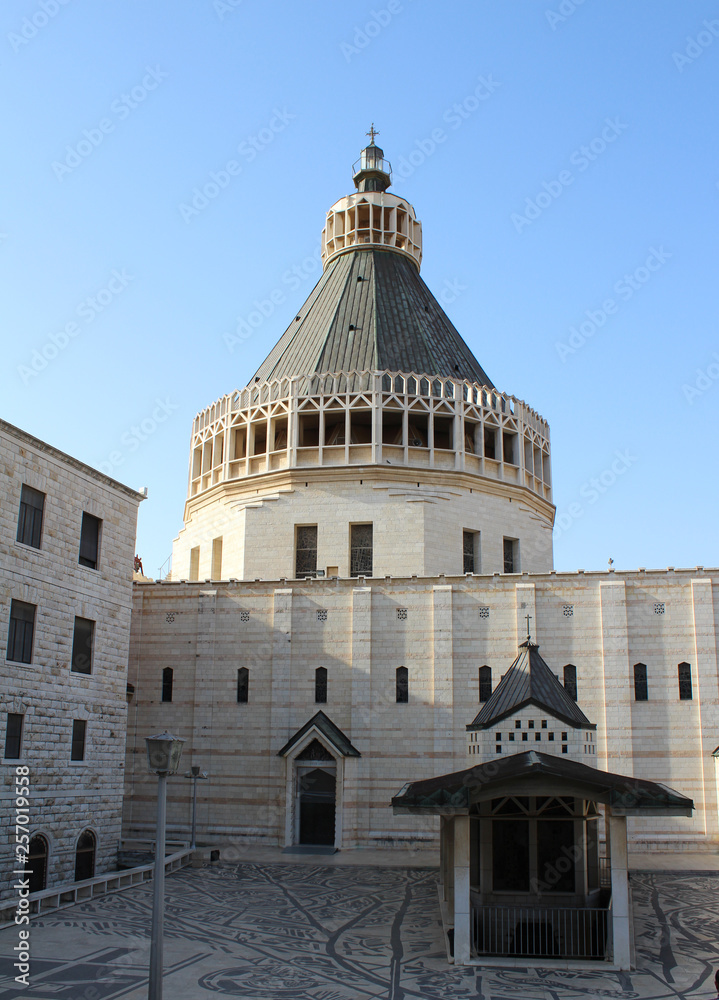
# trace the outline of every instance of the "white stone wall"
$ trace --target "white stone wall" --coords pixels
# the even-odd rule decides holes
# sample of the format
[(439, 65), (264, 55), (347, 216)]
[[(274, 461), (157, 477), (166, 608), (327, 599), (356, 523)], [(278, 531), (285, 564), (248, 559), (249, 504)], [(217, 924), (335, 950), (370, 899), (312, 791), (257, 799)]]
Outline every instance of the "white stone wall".
[(503, 537), (519, 539), (520, 570), (533, 573), (552, 569), (551, 521), (553, 508), (530, 493), (508, 485), (445, 473), (440, 475), (418, 470), (397, 470), (391, 478), (379, 470), (366, 468), (338, 469), (332, 474), (311, 471), (275, 475), (272, 483), (239, 481), (220, 485), (210, 492), (188, 501), (183, 529), (174, 543), (172, 577), (177, 580), (190, 579), (190, 551), (200, 546), (199, 580), (211, 579), (212, 540), (223, 537), (222, 579), (293, 579), (295, 572), (295, 525), (318, 525), (317, 569), (338, 568), (340, 578), (350, 573), (350, 524), (373, 523), (374, 576), (459, 574), (463, 572), (463, 529), (480, 532), (478, 572), (503, 572)]
[[(0, 761), (2, 814), (10, 818), (12, 785), (17, 764), (30, 768), (32, 833), (43, 833), (50, 845), (47, 886), (74, 879), (75, 845), (81, 832), (91, 828), (97, 839), (96, 873), (114, 869), (120, 830), (126, 724), (126, 678), (132, 595), (132, 566), (139, 495), (0, 420), (0, 477), (3, 502), (0, 506), (0, 672), (2, 676), (0, 708), (0, 753), (4, 753), (8, 712), (25, 715), (21, 759)], [(37, 605), (32, 663), (20, 664), (6, 660), (10, 610), (12, 598)], [(41, 548), (37, 549), (16, 542), (21, 489), (24, 483), (46, 494)], [(75, 615), (96, 621), (91, 675), (72, 673), (70, 667)], [(102, 519), (99, 564), (96, 570), (78, 564), (82, 511)], [(13, 896), (10, 890), (14, 829), (8, 820), (0, 833), (0, 900)], [(87, 721), (85, 761), (73, 763), (70, 759), (73, 718)]]
[[(478, 668), (489, 664), (495, 686), (511, 664), (526, 633), (525, 614), (532, 615), (532, 635), (549, 667), (561, 677), (566, 662), (577, 666), (578, 704), (596, 728), (597, 767), (661, 781), (694, 798), (696, 810), (692, 819), (668, 817), (629, 821), (632, 841), (645, 847), (688, 846), (701, 849), (719, 843), (715, 762), (711, 755), (719, 740), (719, 685), (715, 641), (717, 571), (458, 576), (323, 581), (136, 584), (129, 680), (136, 686), (130, 709), (125, 821), (127, 834), (146, 834), (152, 829), (154, 791), (145, 774), (144, 737), (165, 726), (188, 740), (182, 765), (199, 764), (211, 774), (198, 790), (198, 827), (204, 838), (242, 843), (249, 839), (281, 845), (285, 836), (287, 763), (277, 751), (321, 708), (363, 755), (345, 760), (343, 796), (343, 846), (399, 845), (436, 837), (436, 821), (392, 814), (389, 801), (405, 782), (467, 767), (468, 724), (478, 713)], [(187, 835), (190, 819), (190, 783), (178, 777), (169, 783), (169, 831)], [(634, 703), (633, 663), (641, 661), (649, 667), (649, 702)], [(692, 664), (693, 701), (679, 701), (676, 665), (683, 660)], [(321, 664), (329, 673), (327, 705), (314, 703), (314, 669)], [(401, 665), (409, 669), (409, 704), (395, 702), (395, 670)], [(236, 703), (236, 670), (250, 667), (250, 704)], [(166, 665), (175, 668), (173, 704), (161, 704), (161, 671)]]

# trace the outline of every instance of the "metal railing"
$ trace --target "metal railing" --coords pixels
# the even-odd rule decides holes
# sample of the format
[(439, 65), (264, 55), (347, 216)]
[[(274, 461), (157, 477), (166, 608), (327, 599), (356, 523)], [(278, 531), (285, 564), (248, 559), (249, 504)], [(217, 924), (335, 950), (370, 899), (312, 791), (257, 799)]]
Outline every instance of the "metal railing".
[(489, 906), (472, 907), (472, 944), (475, 955), (510, 957), (552, 957), (566, 959), (605, 959), (607, 955), (609, 910), (604, 908)]
[[(60, 884), (56, 886), (34, 892), (29, 895), (29, 916), (33, 917), (54, 910), (66, 907), (107, 893), (126, 890), (153, 878), (154, 862), (128, 869), (107, 873), (77, 882)], [(190, 863), (193, 850), (185, 846), (178, 851), (165, 857), (165, 872), (168, 874)], [(0, 902), (0, 928), (13, 924), (18, 905), (16, 898)]]

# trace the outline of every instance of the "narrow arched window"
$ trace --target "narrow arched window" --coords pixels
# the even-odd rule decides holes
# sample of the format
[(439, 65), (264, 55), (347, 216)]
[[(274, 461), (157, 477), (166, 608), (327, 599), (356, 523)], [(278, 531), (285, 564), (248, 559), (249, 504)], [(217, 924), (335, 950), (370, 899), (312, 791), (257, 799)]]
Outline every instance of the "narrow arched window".
[(327, 670), (323, 667), (318, 667), (315, 671), (315, 703), (324, 704), (327, 702)]
[(679, 696), (680, 700), (692, 700), (693, 696), (691, 670), (691, 665), (686, 662), (678, 663), (678, 674)]
[(409, 698), (408, 677), (408, 668), (401, 666), (396, 669), (396, 703), (408, 703)]
[(237, 675), (237, 703), (248, 703), (249, 697), (249, 671), (247, 667), (238, 668)]
[(634, 677), (635, 701), (648, 701), (648, 687), (647, 668), (646, 664), (640, 663), (634, 664)]
[(577, 701), (577, 677), (576, 666), (570, 663), (565, 665), (563, 669), (563, 685), (568, 695), (575, 701)]
[(488, 665), (484, 665), (479, 668), (479, 701), (484, 702), (488, 701), (492, 693), (492, 680), (491, 669)]
[(48, 843), (44, 836), (36, 834), (30, 841), (26, 866), (26, 876), (30, 878), (29, 891), (34, 892), (46, 889), (48, 856), (49, 852)]
[(173, 694), (173, 668), (167, 667), (162, 670), (162, 693), (161, 698), (162, 702), (172, 702)]
[(94, 877), (95, 863), (96, 841), (94, 834), (89, 830), (85, 830), (80, 836), (77, 843), (75, 865), (75, 881), (80, 881)]

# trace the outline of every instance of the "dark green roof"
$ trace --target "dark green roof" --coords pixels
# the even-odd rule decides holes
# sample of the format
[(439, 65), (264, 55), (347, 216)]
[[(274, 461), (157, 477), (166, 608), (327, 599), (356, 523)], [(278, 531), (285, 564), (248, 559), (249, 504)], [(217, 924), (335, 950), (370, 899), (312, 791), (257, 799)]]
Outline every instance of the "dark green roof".
[(265, 380), (306, 374), (372, 370), (387, 370), (458, 378), (493, 387), (493, 384), (420, 276), (414, 262), (404, 255), (389, 250), (359, 249), (341, 255), (331, 262), (293, 321), (255, 374), (255, 379)]
[(492, 760), (468, 769), (409, 783), (390, 801), (395, 812), (465, 812), (479, 802), (505, 795), (538, 794), (532, 789), (538, 785), (551, 787), (551, 794), (571, 794), (610, 805), (615, 815), (661, 814), (668, 815), (691, 815), (694, 806), (693, 800), (660, 783), (604, 771), (567, 758), (534, 751), (528, 751)]
[(300, 728), (278, 752), (277, 756), (284, 756), (292, 750), (295, 745), (299, 742), (312, 727), (316, 727), (326, 738), (341, 756), (361, 757), (360, 752), (354, 747), (349, 739), (332, 721), (324, 712), (320, 710)]
[(466, 727), (468, 731), (481, 730), (491, 727), (528, 704), (543, 708), (554, 717), (574, 727), (596, 730), (596, 726), (590, 722), (540, 655), (537, 645), (528, 640), (521, 644), (519, 654), (492, 694), (471, 724)]

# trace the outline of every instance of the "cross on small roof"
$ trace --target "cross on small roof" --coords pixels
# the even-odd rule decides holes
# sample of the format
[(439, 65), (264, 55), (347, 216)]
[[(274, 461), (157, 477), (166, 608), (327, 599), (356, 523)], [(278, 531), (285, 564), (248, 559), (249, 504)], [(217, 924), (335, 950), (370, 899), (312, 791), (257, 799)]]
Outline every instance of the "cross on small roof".
[(366, 133), (370, 138), (371, 144), (375, 144), (374, 143), (375, 136), (380, 135), (379, 131), (374, 129), (374, 123), (372, 122), (370, 130)]
[(526, 617), (527, 625), (527, 638), (528, 642), (531, 638), (530, 629), (530, 623), (532, 616), (528, 615), (524, 616)]

